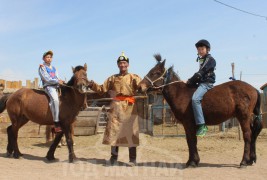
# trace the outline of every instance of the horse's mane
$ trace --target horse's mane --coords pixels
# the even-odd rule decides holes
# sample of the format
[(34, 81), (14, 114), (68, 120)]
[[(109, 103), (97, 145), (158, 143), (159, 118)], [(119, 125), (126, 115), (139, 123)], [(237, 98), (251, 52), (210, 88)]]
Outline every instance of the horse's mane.
[(74, 84), (74, 74), (69, 81), (68, 81), (66, 85), (69, 86), (73, 86)]
[(71, 88), (74, 84), (75, 78), (74, 74), (76, 74), (74, 73), (81, 70), (81, 69), (85, 70), (85, 69), (84, 67), (79, 65), (80, 66), (75, 66), (77, 67), (73, 68), (73, 75), (69, 81), (68, 81), (66, 85), (68, 86), (60, 86), (62, 95), (64, 96), (66, 92), (70, 90), (69, 86), (70, 87), (71, 85)]
[(167, 81), (171, 79), (170, 78), (174, 77), (178, 80), (181, 80), (178, 74), (179, 73), (174, 72), (173, 68), (174, 68), (173, 64), (172, 66), (168, 68), (167, 73)]
[(160, 62), (161, 64), (162, 58), (160, 54), (154, 54), (154, 57), (159, 65)]
[(74, 73), (81, 70), (81, 69), (85, 70), (84, 66), (79, 66), (81, 65), (77, 66), (76, 66), (73, 71), (73, 73)]

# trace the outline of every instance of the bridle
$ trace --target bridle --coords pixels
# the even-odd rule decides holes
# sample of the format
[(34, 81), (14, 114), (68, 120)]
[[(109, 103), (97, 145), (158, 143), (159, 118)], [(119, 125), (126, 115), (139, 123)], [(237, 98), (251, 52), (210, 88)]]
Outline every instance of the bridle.
[[(175, 81), (168, 83), (166, 83), (166, 77), (164, 77), (167, 71), (166, 72), (166, 68), (163, 73), (160, 77), (153, 81), (146, 75), (144, 78), (150, 82), (152, 88), (156, 89), (163, 88), (166, 86), (170, 85), (175, 83), (182, 82), (181, 80)], [(157, 86), (154, 85), (155, 81), (156, 82), (160, 80), (163, 80), (163, 85)]]
[(167, 73), (166, 68), (163, 73), (160, 77), (153, 81), (146, 75), (145, 78), (146, 79), (149, 81), (152, 87), (152, 88), (156, 88), (159, 86), (155, 86), (154, 83), (160, 80), (164, 80), (164, 76), (166, 73), (166, 71)]

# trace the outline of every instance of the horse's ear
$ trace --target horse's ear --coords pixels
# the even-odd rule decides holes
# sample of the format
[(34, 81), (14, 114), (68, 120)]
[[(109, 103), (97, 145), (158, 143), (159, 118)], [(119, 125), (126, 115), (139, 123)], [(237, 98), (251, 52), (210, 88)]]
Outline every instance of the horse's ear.
[(72, 69), (73, 73), (75, 73), (75, 68), (73, 66)]
[(87, 64), (85, 62), (84, 67), (85, 71), (87, 71)]

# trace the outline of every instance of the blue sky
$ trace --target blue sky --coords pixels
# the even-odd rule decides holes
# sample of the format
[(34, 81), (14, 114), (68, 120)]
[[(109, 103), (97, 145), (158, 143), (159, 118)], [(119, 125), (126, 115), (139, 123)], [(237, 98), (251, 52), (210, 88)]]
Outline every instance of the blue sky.
[[(174, 69), (178, 72), (182, 79), (189, 79), (198, 69), (196, 50), (194, 44), (200, 39), (206, 39), (210, 41), (212, 48), (211, 53), (217, 61), (217, 84), (226, 82), (231, 75), (231, 63), (234, 62), (236, 67), (236, 75), (239, 79), (240, 70), (243, 74), (242, 79), (258, 88), (267, 81), (267, 19), (257, 17), (246, 14), (221, 5), (212, 0), (98, 0), (15, 0), (0, 0), (0, 43), (0, 79), (17, 80), (33, 79), (38, 76), (38, 67), (42, 60), (42, 54), (49, 49), (54, 51), (53, 65), (58, 69), (61, 78), (68, 80), (72, 76), (71, 66), (82, 65), (87, 62), (88, 68), (88, 77), (101, 84), (107, 77), (118, 72), (116, 61), (122, 50), (130, 59), (130, 71), (143, 77), (155, 64), (152, 54), (161, 53), (167, 60), (167, 66), (174, 65)], [(225, 3), (241, 9), (266, 16), (267, 0), (220, 0)]]

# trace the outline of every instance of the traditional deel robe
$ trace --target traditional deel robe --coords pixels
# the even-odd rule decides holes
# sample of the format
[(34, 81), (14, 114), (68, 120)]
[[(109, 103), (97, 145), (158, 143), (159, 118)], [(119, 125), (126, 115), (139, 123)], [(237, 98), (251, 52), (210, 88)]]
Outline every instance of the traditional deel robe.
[(124, 75), (117, 74), (110, 77), (105, 81), (103, 85), (99, 85), (96, 83), (94, 83), (91, 89), (97, 93), (102, 94), (108, 92), (114, 100), (111, 102), (110, 106), (109, 117), (108, 115), (109, 120), (106, 127), (103, 139), (103, 144), (114, 146), (135, 147), (139, 145), (139, 129), (137, 109), (133, 96), (135, 95), (137, 90), (137, 86), (142, 79), (137, 75), (128, 73)]

